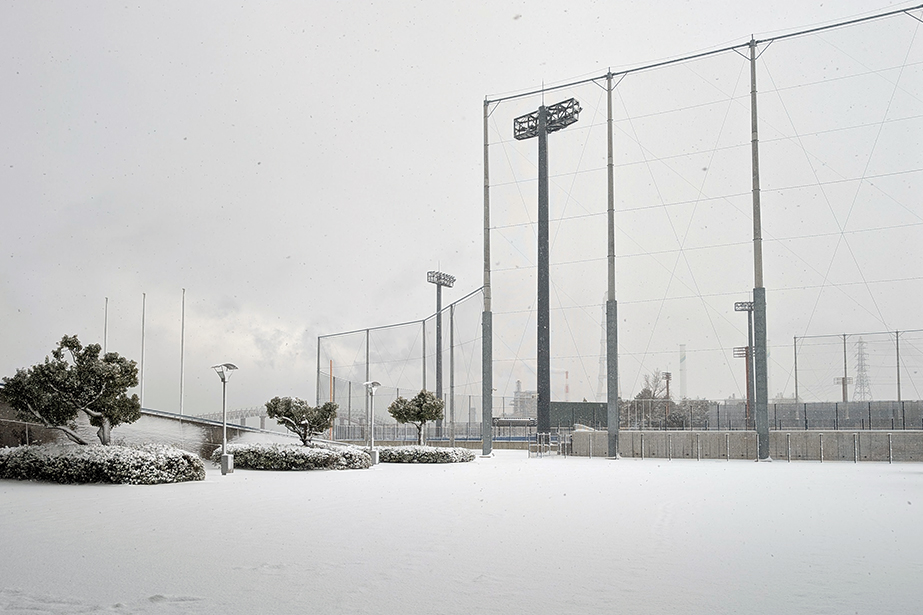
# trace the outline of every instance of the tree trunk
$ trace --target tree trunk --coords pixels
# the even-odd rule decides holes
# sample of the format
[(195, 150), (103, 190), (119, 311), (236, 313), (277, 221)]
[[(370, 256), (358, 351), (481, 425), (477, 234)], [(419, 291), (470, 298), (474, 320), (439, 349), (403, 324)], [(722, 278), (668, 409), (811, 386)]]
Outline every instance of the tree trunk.
[(111, 441), (111, 426), (110, 421), (106, 418), (102, 416), (102, 423), (97, 432), (101, 444), (108, 446)]
[(418, 440), (417, 444), (420, 446), (424, 445), (423, 444), (423, 426), (422, 424), (420, 425), (416, 425), (416, 426), (418, 430)]

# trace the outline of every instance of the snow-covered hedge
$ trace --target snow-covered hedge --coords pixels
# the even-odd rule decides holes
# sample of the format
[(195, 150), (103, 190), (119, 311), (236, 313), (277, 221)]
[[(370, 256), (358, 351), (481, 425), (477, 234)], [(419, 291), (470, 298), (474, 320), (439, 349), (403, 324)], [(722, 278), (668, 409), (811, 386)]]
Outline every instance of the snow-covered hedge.
[[(303, 470), (326, 469), (362, 469), (371, 467), (371, 458), (367, 452), (352, 446), (334, 446), (317, 443), (307, 446), (296, 444), (264, 443), (235, 443), (228, 445), (228, 453), (233, 454), (235, 468), (263, 470)], [(216, 463), (220, 461), (221, 449), (217, 448), (212, 455), (212, 461)]]
[(475, 454), (469, 449), (459, 447), (452, 448), (421, 446), (401, 446), (399, 447), (380, 447), (379, 452), (379, 460), (383, 463), (446, 463), (469, 462), (475, 460)]
[(107, 483), (154, 484), (204, 480), (205, 470), (203, 461), (195, 454), (172, 447), (157, 445), (122, 446), (43, 444), (0, 449), (0, 478), (24, 480), (40, 480), (64, 483)]

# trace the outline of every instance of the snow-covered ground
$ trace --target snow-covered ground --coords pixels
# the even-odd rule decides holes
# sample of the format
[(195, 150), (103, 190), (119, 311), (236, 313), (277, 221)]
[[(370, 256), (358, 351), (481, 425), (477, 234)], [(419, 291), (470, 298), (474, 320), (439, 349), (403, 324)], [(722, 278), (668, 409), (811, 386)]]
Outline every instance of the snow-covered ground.
[(206, 482), (155, 486), (99, 485), (78, 486), (0, 481), (0, 613), (422, 613), (461, 614), (680, 613), (685, 614), (756, 613), (916, 613), (923, 605), (923, 465), (812, 463), (527, 458), (524, 451), (498, 451), (494, 457), (453, 465), (380, 465), (366, 471), (262, 472), (239, 470), (225, 477), (210, 465)]

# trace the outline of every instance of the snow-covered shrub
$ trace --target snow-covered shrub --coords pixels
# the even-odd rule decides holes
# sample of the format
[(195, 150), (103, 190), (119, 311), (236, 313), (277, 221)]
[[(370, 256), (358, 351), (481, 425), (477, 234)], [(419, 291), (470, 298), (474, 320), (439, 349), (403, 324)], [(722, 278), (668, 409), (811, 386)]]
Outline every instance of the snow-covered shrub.
[(194, 454), (172, 447), (157, 445), (123, 446), (43, 444), (0, 449), (0, 478), (24, 480), (40, 480), (64, 483), (107, 483), (154, 484), (204, 480), (205, 470), (202, 460)]
[[(316, 443), (306, 446), (295, 444), (265, 443), (235, 443), (228, 445), (227, 452), (234, 455), (234, 467), (244, 469), (271, 470), (355, 469), (362, 469), (371, 467), (371, 458), (367, 452), (352, 446), (335, 446)], [(217, 448), (211, 456), (212, 462), (219, 463), (221, 454), (221, 448)]]
[(379, 452), (379, 460), (383, 463), (446, 463), (469, 462), (475, 460), (475, 454), (469, 449), (460, 447), (452, 448), (421, 446), (401, 446), (399, 447), (380, 447)]

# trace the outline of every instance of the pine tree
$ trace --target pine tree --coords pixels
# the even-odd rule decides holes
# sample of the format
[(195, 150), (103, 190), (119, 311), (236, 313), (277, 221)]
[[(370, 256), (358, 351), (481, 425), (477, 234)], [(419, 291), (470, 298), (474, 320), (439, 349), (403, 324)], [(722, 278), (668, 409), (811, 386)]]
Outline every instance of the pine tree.
[(438, 398), (431, 392), (422, 389), (418, 394), (409, 400), (399, 397), (392, 402), (388, 409), (389, 414), (400, 424), (412, 423), (418, 430), (418, 444), (423, 445), (423, 430), (426, 422), (441, 420), (444, 416), (444, 401)]
[(23, 420), (37, 420), (46, 427), (62, 431), (69, 439), (78, 444), (89, 444), (76, 431), (76, 420), (81, 412), (89, 418), (90, 424), (98, 428), (97, 435), (102, 444), (109, 445), (111, 440), (111, 429), (123, 423), (130, 423), (140, 419), (140, 403), (137, 395), (127, 396), (127, 389), (138, 385), (138, 371), (136, 363), (113, 352), (100, 356), (101, 348), (99, 344), (82, 345), (76, 336), (64, 336), (50, 357), (46, 357), (44, 362), (25, 369), (19, 369), (12, 378), (4, 377), (0, 394)]

